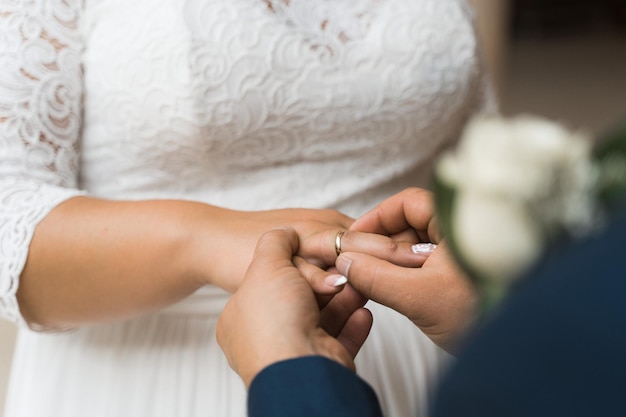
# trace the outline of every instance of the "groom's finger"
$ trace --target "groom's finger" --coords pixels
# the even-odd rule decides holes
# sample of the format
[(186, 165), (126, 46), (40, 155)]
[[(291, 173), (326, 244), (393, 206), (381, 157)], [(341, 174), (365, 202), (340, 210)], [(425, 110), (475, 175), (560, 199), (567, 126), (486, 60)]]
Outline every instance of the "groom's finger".
[(436, 241), (440, 240), (440, 235), (435, 221), (433, 221), (435, 213), (432, 192), (422, 189), (413, 187), (406, 189), (387, 199), (355, 221), (350, 228), (351, 230), (391, 235), (398, 233), (410, 228), (423, 233), (422, 238), (426, 239), (430, 238)]
[(298, 236), (295, 230), (290, 228), (276, 229), (266, 232), (258, 239), (252, 263), (259, 263), (279, 261), (286, 261), (290, 263), (293, 255), (298, 249)]
[(404, 268), (366, 254), (350, 252), (340, 255), (337, 261), (337, 267), (340, 272), (347, 276), (352, 286), (363, 296), (409, 316), (408, 308), (420, 305), (421, 297), (430, 290), (432, 280), (428, 278), (428, 274), (423, 272), (421, 268)]
[(359, 308), (350, 316), (336, 338), (346, 349), (353, 359), (354, 359), (366, 340), (372, 327), (373, 319), (372, 313), (365, 308)]
[(311, 287), (316, 296), (320, 308), (324, 307), (330, 300), (334, 294), (340, 293), (347, 282), (347, 278), (337, 272), (335, 268), (327, 271), (320, 268), (308, 262), (302, 258), (294, 256), (293, 263), (298, 269), (299, 273), (304, 277)]
[(321, 327), (329, 334), (334, 337), (338, 336), (348, 320), (353, 315), (355, 311), (363, 307), (368, 300), (359, 293), (348, 283), (341, 292), (333, 297), (327, 305), (321, 310), (320, 323)]

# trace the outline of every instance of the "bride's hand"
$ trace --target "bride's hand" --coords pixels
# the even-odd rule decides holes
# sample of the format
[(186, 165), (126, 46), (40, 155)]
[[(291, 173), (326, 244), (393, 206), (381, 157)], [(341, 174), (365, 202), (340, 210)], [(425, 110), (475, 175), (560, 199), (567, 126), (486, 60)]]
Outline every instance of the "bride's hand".
[[(334, 264), (336, 256), (331, 242), (328, 250), (321, 252), (312, 249), (313, 243), (325, 238), (330, 239), (340, 230), (347, 230), (353, 222), (353, 219), (335, 210), (299, 209), (280, 209), (274, 210), (251, 212), (226, 211), (221, 221), (210, 221), (214, 229), (203, 232), (201, 221), (193, 245), (195, 255), (191, 262), (196, 262), (199, 268), (198, 273), (206, 283), (216, 285), (230, 292), (234, 292), (239, 286), (250, 263), (259, 237), (268, 230), (287, 227), (292, 228), (297, 232), (300, 240), (300, 249), (296, 255), (303, 257), (309, 262), (321, 267), (327, 267)], [(210, 253), (204, 248), (214, 248)], [(216, 224), (220, 225), (215, 229)]]

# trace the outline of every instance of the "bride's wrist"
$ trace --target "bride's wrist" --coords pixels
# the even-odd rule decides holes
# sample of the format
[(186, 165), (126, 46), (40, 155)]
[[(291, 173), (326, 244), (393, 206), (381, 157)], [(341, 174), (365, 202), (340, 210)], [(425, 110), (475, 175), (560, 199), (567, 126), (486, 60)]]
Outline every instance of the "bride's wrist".
[(249, 213), (236, 211), (200, 204), (186, 215), (184, 221), (184, 226), (186, 237), (184, 254), (185, 274), (187, 279), (194, 280), (199, 286), (214, 285), (233, 293), (237, 288), (251, 259), (256, 241), (252, 228), (253, 222)]

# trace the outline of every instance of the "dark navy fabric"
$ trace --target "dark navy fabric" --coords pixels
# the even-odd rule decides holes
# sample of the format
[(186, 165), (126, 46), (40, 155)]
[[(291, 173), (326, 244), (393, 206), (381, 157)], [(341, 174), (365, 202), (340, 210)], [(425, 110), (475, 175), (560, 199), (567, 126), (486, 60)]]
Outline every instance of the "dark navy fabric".
[(332, 417), (381, 417), (382, 413), (376, 396), (372, 388), (350, 370), (335, 362), (319, 355), (288, 360), (271, 365), (259, 373), (251, 383), (248, 400), (248, 417), (307, 417), (311, 416)]
[(469, 339), (439, 389), (434, 412), (434, 417), (487, 416), (511, 417), (568, 416), (626, 416), (626, 219), (620, 219), (595, 237), (561, 249), (558, 253), (553, 253), (519, 285), (497, 313), (483, 323)]

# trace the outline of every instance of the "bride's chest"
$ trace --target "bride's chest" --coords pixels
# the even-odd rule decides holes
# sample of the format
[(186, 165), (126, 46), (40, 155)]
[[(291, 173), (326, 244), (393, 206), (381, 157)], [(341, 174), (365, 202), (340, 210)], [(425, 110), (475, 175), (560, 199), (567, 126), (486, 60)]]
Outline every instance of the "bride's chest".
[(255, 88), (264, 90), (268, 94), (280, 94), (279, 87), (296, 83), (300, 88), (300, 98), (321, 93), (318, 88), (330, 87), (336, 89), (356, 78), (368, 77), (369, 89), (388, 89), (389, 77), (410, 70), (410, 75), (398, 81), (414, 84), (422, 80), (432, 81), (430, 74), (444, 75), (447, 70), (459, 71), (464, 65), (473, 64), (474, 46), (472, 28), (462, 2), (456, 0), (146, 0), (87, 0), (84, 23), (86, 39), (85, 63), (88, 79), (104, 88), (141, 89), (146, 86), (167, 88), (163, 83), (170, 83), (182, 93), (192, 87), (192, 94), (207, 94), (222, 89), (235, 98)]
[[(208, 151), (213, 152), (231, 140), (251, 137), (293, 137), (293, 132), (305, 133), (302, 141), (334, 140), (331, 131), (371, 131), (385, 124), (428, 122), (425, 112), (429, 107), (454, 108), (454, 103), (465, 100), (468, 88), (476, 76), (475, 44), (472, 26), (463, 2), (459, 0), (218, 0), (86, 0), (83, 26), (86, 42), (84, 56), (88, 139), (95, 130), (108, 141), (113, 137), (121, 141), (166, 136), (172, 132), (181, 137), (201, 137)], [(100, 124), (109, 134), (91, 128)]]

